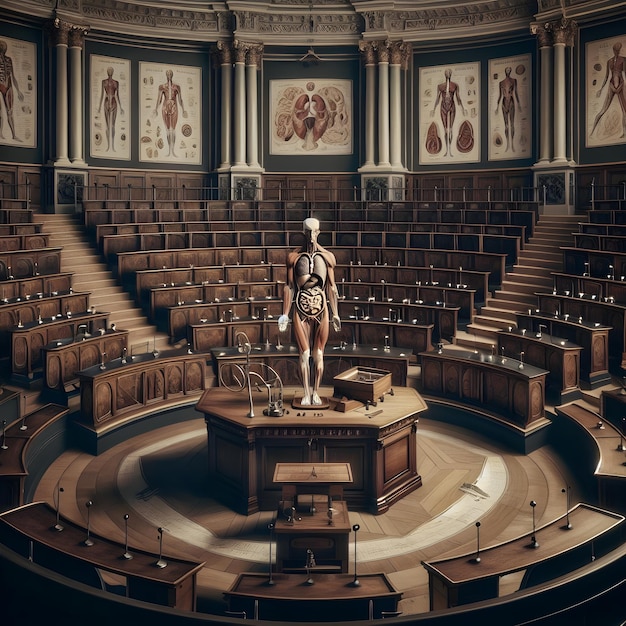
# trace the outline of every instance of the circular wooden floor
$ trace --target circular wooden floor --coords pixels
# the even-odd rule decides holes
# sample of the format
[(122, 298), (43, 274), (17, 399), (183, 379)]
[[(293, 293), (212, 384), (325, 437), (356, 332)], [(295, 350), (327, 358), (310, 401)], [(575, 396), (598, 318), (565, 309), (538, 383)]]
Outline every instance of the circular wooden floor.
[[(71, 450), (58, 457), (37, 486), (35, 499), (52, 502), (57, 483), (63, 486), (62, 514), (86, 526), (86, 502), (92, 499), (91, 531), (124, 542), (124, 514), (129, 514), (129, 546), (159, 552), (157, 527), (164, 527), (163, 553), (207, 563), (198, 578), (199, 611), (222, 613), (225, 607), (221, 597), (241, 571), (268, 571), (269, 539), (267, 526), (275, 511), (264, 511), (248, 516), (239, 515), (214, 500), (206, 476), (207, 459), (206, 428), (202, 417), (127, 440), (97, 457)], [(537, 502), (538, 525), (563, 515), (567, 504), (562, 488), (572, 484), (572, 504), (577, 501), (575, 489), (564, 465), (549, 446), (527, 455), (512, 453), (464, 429), (420, 417), (418, 440), (418, 468), (423, 481), (422, 487), (405, 497), (382, 515), (350, 512), (350, 522), (360, 524), (357, 555), (359, 572), (386, 572), (397, 589), (404, 593), (400, 608), (406, 614), (428, 612), (428, 579), (420, 561), (472, 552), (475, 548), (475, 521), (481, 521), (481, 548), (532, 531), (531, 499)], [(501, 594), (516, 590), (522, 573), (501, 582)], [(354, 560), (352, 540), (350, 562)]]

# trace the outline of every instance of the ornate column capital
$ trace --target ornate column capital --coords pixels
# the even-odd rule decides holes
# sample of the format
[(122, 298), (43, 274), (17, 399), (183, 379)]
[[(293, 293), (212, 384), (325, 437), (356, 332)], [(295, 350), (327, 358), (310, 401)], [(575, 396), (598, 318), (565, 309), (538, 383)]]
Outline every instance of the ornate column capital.
[(551, 47), (552, 45), (552, 34), (550, 29), (546, 28), (547, 24), (533, 23), (530, 27), (531, 34), (537, 37), (540, 48)]
[(413, 47), (409, 43), (401, 41), (394, 41), (389, 44), (391, 56), (391, 64), (396, 65), (400, 65), (403, 70), (408, 69), (408, 62), (412, 48)]
[(373, 42), (367, 41), (359, 41), (359, 50), (365, 65), (375, 65), (375, 47)]
[(389, 63), (390, 59), (390, 42), (386, 40), (380, 41), (375, 43), (378, 59), (378, 63)]
[(90, 32), (90, 28), (86, 26), (76, 25), (72, 25), (69, 31), (68, 36), (69, 46), (82, 49), (84, 46), (85, 37)]
[(575, 21), (563, 17), (560, 19), (546, 24), (546, 27), (550, 29), (553, 35), (554, 44), (562, 44), (568, 46), (573, 46), (577, 32), (578, 26)]
[(248, 44), (244, 42), (238, 40), (234, 40), (233, 45), (234, 52), (235, 58), (235, 63), (245, 64), (248, 50)]
[(247, 61), (248, 65), (255, 66), (259, 66), (261, 62), (264, 47), (263, 44), (255, 43), (248, 46)]
[(228, 41), (221, 40), (216, 43), (217, 55), (220, 65), (232, 65), (233, 61), (233, 47), (232, 42)]
[(57, 17), (50, 21), (47, 26), (54, 45), (56, 46), (63, 45), (67, 46), (69, 39), (69, 33), (73, 25)]

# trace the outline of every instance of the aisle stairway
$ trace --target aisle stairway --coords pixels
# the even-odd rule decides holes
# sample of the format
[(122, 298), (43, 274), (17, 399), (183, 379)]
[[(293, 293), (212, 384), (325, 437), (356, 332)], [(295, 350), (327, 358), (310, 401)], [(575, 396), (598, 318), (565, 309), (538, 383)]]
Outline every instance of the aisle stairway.
[(500, 289), (496, 290), (467, 327), (467, 331), (458, 331), (456, 344), (461, 346), (482, 347), (488, 350), (492, 344), (497, 344), (496, 332), (516, 323), (515, 313), (536, 307), (537, 301), (536, 292), (553, 290), (553, 280), (551, 272), (563, 270), (563, 255), (559, 247), (573, 245), (572, 233), (578, 230), (578, 224), (581, 220), (581, 215), (546, 215), (540, 217), (535, 226), (533, 235), (520, 252), (517, 263), (511, 270), (506, 272)]
[(151, 325), (127, 293), (120, 287), (84, 231), (79, 218), (73, 215), (63, 214), (42, 214), (36, 214), (35, 221), (43, 223), (42, 231), (50, 234), (50, 247), (61, 247), (61, 272), (72, 272), (72, 287), (75, 292), (90, 292), (89, 303), (99, 311), (110, 312), (109, 323), (115, 323), (119, 330), (129, 330), (129, 346), (131, 353), (152, 350), (155, 339), (158, 348), (162, 350), (168, 347), (168, 338), (165, 333), (157, 332), (155, 326)]

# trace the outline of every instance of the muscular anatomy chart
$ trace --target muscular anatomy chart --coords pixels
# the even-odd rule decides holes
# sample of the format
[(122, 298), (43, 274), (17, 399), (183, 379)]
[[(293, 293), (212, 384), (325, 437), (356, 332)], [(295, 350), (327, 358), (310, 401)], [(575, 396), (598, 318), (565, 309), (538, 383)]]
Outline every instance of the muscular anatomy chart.
[(36, 143), (36, 104), (37, 100), (36, 49), (35, 44), (6, 37), (0, 37), (0, 144), (27, 147), (34, 147)]
[(489, 60), (489, 160), (527, 158), (531, 156), (532, 146), (531, 111), (531, 91), (532, 83), (530, 54)]
[(201, 68), (165, 64), (145, 63), (140, 64), (140, 161), (200, 164), (202, 155), (201, 132), (201, 97), (202, 91)]
[(420, 68), (419, 153), (420, 164), (443, 163), (475, 162), (480, 159), (480, 70), (479, 62), (460, 65), (447, 65)]
[(90, 56), (90, 109), (91, 113), (90, 136), (90, 153), (92, 157), (112, 159), (130, 160), (131, 143), (130, 110), (131, 87), (130, 82), (130, 61), (123, 59), (94, 55)]
[(352, 81), (342, 80), (310, 80), (306, 81), (290, 80), (278, 80), (270, 82), (270, 106), (271, 154), (326, 154), (331, 155), (352, 153)]

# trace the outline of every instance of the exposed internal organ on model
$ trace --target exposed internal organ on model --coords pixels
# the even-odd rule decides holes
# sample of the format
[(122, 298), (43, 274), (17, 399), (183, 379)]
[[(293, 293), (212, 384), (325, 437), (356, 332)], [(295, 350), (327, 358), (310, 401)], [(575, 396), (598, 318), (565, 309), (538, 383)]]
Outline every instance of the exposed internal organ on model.
[(472, 125), (469, 120), (464, 120), (459, 128), (456, 145), (458, 151), (462, 153), (468, 153), (474, 148), (474, 133)]

